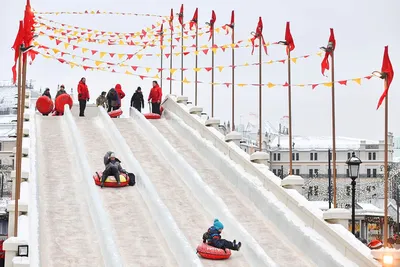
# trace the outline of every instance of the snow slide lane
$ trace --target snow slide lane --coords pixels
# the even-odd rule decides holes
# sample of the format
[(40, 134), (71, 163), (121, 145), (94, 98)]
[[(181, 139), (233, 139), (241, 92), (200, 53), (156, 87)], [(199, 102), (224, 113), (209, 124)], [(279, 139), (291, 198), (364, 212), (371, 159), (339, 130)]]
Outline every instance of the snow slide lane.
[(277, 228), (264, 218), (263, 214), (244, 196), (239, 192), (235, 188), (219, 170), (214, 167), (212, 162), (202, 156), (185, 137), (181, 136), (170, 124), (171, 122), (165, 119), (159, 120), (151, 120), (151, 122), (168, 141), (186, 160), (199, 174), (218, 196), (222, 198), (234, 216), (246, 229), (275, 262), (282, 266), (294, 266), (303, 267), (316, 266), (312, 262), (301, 254), (296, 247), (292, 245), (285, 234), (280, 232)]
[(74, 174), (77, 167), (74, 160), (72, 140), (64, 134), (68, 129), (62, 117), (44, 117), (40, 115), (35, 115), (37, 134), (38, 157), (37, 170), (39, 205), (39, 246), (41, 266), (52, 267), (67, 267), (71, 266), (90, 267), (100, 267), (105, 265), (101, 254), (98, 240), (85, 197), (81, 191), (80, 179)]
[[(156, 224), (154, 223), (145, 203), (140, 194), (135, 187), (128, 186), (123, 188), (99, 188), (103, 203), (113, 225), (116, 233), (116, 242), (123, 260), (125, 267), (142, 266), (177, 266), (176, 262)], [(76, 117), (75, 121), (82, 136), (88, 156), (90, 166), (93, 172), (104, 170), (103, 156), (108, 151), (114, 151), (119, 155), (124, 168), (124, 158), (114, 149), (104, 133), (105, 129), (102, 124), (100, 117), (90, 118), (84, 118)]]
[[(212, 223), (214, 218), (209, 215), (198, 201), (193, 197), (193, 193), (184, 183), (165, 158), (160, 155), (150, 139), (146, 138), (146, 133), (136, 125), (133, 119), (117, 119), (113, 120), (120, 132), (127, 142), (134, 155), (143, 167), (156, 188), (162, 200), (169, 209), (177, 224), (191, 244), (194, 254), (196, 248), (202, 241), (202, 235)], [(213, 261), (201, 259), (203, 266), (249, 266), (242, 254), (233, 252), (233, 254), (228, 261)], [(226, 235), (232, 237), (234, 235), (227, 235), (230, 230), (226, 230)]]

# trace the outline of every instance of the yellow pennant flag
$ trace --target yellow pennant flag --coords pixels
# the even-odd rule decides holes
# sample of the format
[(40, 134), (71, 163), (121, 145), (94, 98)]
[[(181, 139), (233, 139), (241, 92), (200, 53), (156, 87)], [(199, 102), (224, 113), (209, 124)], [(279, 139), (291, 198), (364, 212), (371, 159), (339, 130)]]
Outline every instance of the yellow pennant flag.
[(183, 51), (186, 51), (187, 47), (188, 46), (182, 46)]
[(167, 39), (167, 42), (170, 43), (171, 42), (171, 38)]
[(235, 48), (236, 46), (236, 44), (230, 44), (231, 49), (232, 48)]
[(140, 61), (142, 59), (143, 55), (144, 54), (137, 54), (136, 56)]
[(68, 43), (64, 43), (64, 44), (65, 49), (69, 49), (67, 48), (71, 45)]
[(243, 65), (245, 66), (249, 66), (249, 63), (247, 62)]
[(195, 52), (194, 50), (194, 54), (197, 55), (199, 54), (199, 51), (196, 50)]
[(244, 84), (240, 83), (236, 85), (240, 86), (238, 87), (243, 87), (248, 85), (246, 84)]
[(93, 31), (95, 34), (99, 33), (99, 30), (95, 30)]
[(41, 54), (44, 58), (49, 59), (51, 58), (51, 56), (43, 54)]
[(83, 41), (82, 39), (77, 39), (77, 43), (79, 43)]
[(195, 68), (193, 70), (196, 72), (198, 72), (202, 69), (200, 68)]
[(72, 59), (75, 59), (76, 57), (76, 55), (72, 55)]
[(191, 83), (187, 80), (186, 76), (182, 82), (186, 84), (187, 84)]
[(182, 53), (178, 52), (173, 54), (176, 56), (178, 56)]
[(134, 74), (128, 71), (125, 71), (125, 74), (129, 75), (133, 75)]
[(128, 65), (123, 63), (119, 64), (120, 67), (128, 67)]
[(200, 38), (202, 35), (203, 37), (204, 32), (203, 34), (202, 32), (198, 34)]
[(145, 69), (148, 74), (151, 70), (151, 68), (150, 67), (146, 67)]
[(301, 87), (305, 87), (305, 85), (303, 84), (299, 84), (296, 86)]
[(224, 66), (217, 66), (217, 68), (218, 68), (221, 73), (224, 68)]
[(270, 82), (267, 84), (267, 85), (268, 88), (272, 88), (276, 86), (276, 85)]
[(90, 33), (88, 35), (88, 39), (91, 39), (93, 35), (94, 34)]
[(265, 45), (266, 47), (270, 46), (270, 43), (268, 41)]
[(90, 50), (87, 48), (82, 48), (82, 53), (85, 53)]
[(156, 56), (159, 57), (162, 55), (159, 53), (157, 53)]
[(124, 54), (118, 54), (118, 58), (121, 59), (126, 55)]
[(59, 53), (61, 51), (55, 48), (52, 49), (52, 50), (54, 53), (55, 54)]
[[(163, 50), (167, 47), (164, 45), (162, 45), (161, 48)], [(184, 51), (186, 48), (187, 47), (184, 47)]]
[(98, 66), (102, 64), (104, 62), (99, 61), (95, 61), (95, 65)]
[(217, 49), (218, 48), (214, 47), (211, 49), (214, 54), (216, 54), (217, 50)]
[(216, 28), (214, 29), (216, 33), (220, 33), (220, 28)]
[(126, 43), (122, 40), (120, 40), (119, 43), (119, 45), (124, 45)]
[(103, 39), (98, 41), (100, 43), (98, 44), (103, 44), (107, 41)]
[(326, 82), (328, 83), (323, 83), (324, 86), (328, 87), (332, 87), (332, 82)]
[(74, 68), (75, 67), (75, 63), (71, 62), (69, 64), (71, 68)]
[(270, 60), (266, 63), (269, 64), (273, 64), (275, 62), (272, 60)]
[(188, 36), (184, 36), (183, 39), (186, 40), (188, 39)]
[(352, 81), (356, 82), (357, 84), (361, 85), (361, 78), (354, 78), (356, 79), (352, 79)]
[(322, 56), (322, 52), (320, 51), (321, 52), (317, 52), (316, 55), (321, 57)]
[(174, 74), (177, 70), (178, 69), (172, 68), (170, 70), (171, 75), (172, 74)]
[(206, 49), (208, 48), (208, 45), (203, 45), (199, 48)]
[(159, 75), (157, 74), (152, 78), (155, 79), (160, 79)]
[(36, 41), (33, 42), (34, 46), (39, 46), (39, 43)]
[(78, 31), (74, 31), (72, 34), (73, 36), (77, 36), (79, 32)]
[(292, 62), (296, 64), (297, 60), (297, 58), (291, 58)]
[(102, 58), (108, 53), (105, 52), (100, 52), (100, 58)]

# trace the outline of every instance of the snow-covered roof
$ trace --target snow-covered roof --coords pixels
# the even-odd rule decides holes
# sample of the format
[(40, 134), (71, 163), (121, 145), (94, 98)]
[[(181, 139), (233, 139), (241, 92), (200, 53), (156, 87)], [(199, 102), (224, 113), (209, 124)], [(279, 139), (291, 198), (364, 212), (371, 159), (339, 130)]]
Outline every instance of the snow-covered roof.
[[(379, 208), (376, 206), (370, 203), (357, 203), (356, 211), (357, 215), (377, 216), (384, 216), (384, 210)], [(362, 209), (359, 209), (360, 208)]]
[[(299, 149), (327, 149), (332, 147), (332, 137), (316, 136), (293, 136), (294, 148), (298, 150)], [(336, 137), (336, 149), (351, 150), (356, 150), (360, 148), (361, 141), (365, 141), (368, 144), (379, 144), (379, 141), (374, 141), (370, 140), (360, 139), (344, 137)], [(278, 147), (278, 141), (280, 138), (280, 148), (287, 149), (289, 144), (288, 138), (287, 134), (279, 137), (281, 138), (276, 137), (271, 143), (271, 147), (274, 148)]]
[[(329, 209), (329, 202), (327, 201), (310, 201), (313, 205), (323, 211), (325, 211)], [(332, 206), (333, 208), (333, 205)]]

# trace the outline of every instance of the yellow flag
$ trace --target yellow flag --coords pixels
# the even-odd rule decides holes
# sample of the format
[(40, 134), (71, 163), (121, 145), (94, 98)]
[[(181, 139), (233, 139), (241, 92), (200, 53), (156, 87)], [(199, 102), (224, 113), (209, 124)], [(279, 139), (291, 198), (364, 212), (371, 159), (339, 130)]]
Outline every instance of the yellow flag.
[(296, 86), (301, 87), (305, 87), (305, 85), (303, 84), (299, 84)]
[(220, 28), (216, 28), (214, 29), (216, 33), (220, 33)]
[(188, 36), (184, 36), (183, 39), (186, 40), (188, 39)]
[[(167, 47), (164, 45), (162, 45), (161, 48), (163, 50)], [(187, 47), (184, 47), (184, 51), (186, 48)]]
[(124, 54), (118, 54), (118, 58), (121, 59), (126, 55)]
[(99, 61), (95, 61), (95, 65), (98, 66), (102, 64), (104, 62)]
[(75, 59), (76, 57), (76, 55), (72, 55), (72, 59)]
[(119, 64), (120, 67), (128, 67), (128, 65), (123, 63)]
[(59, 53), (61, 51), (55, 48), (52, 49), (52, 50), (54, 53), (55, 54)]
[(43, 54), (41, 54), (44, 58), (49, 59), (51, 58), (51, 56)]
[(77, 43), (79, 43), (83, 41), (82, 39), (77, 39)]
[(246, 84), (241, 83), (237, 84), (239, 87), (243, 87), (248, 85)]
[(184, 52), (185, 50), (186, 52), (187, 46), (182, 46)]
[(269, 60), (267, 63), (267, 64), (271, 64), (275, 62), (273, 60)]
[(249, 66), (249, 63), (247, 62), (243, 65), (245, 66)]
[(267, 85), (268, 88), (272, 88), (276, 86), (276, 85), (270, 82), (267, 84)]
[(361, 85), (361, 78), (354, 78), (356, 79), (352, 79), (352, 81), (356, 82), (357, 84)]
[(169, 44), (171, 42), (171, 38), (168, 38), (167, 41)]
[(130, 75), (134, 74), (130, 72), (128, 72), (130, 71), (125, 71), (125, 74)]
[(199, 48), (206, 49), (208, 48), (208, 45), (203, 45)]
[(144, 54), (137, 54), (136, 56), (140, 61), (142, 59), (143, 55)]
[(178, 69), (172, 68), (170, 70), (171, 75), (172, 74), (174, 74), (177, 70)]
[(217, 49), (218, 48), (214, 47), (211, 49), (214, 54), (216, 54), (217, 50)]
[(200, 68), (194, 68), (192, 69), (196, 72), (198, 72), (202, 69)]
[(187, 84), (191, 83), (187, 80), (186, 76), (182, 82), (186, 84)]
[(202, 32), (198, 34), (200, 38), (204, 33), (203, 34)]
[(78, 35), (78, 31), (74, 31), (72, 34), (73, 36), (77, 36)]
[(178, 56), (182, 53), (178, 52), (173, 54), (176, 56)]
[(297, 58), (291, 58), (292, 62), (295, 63), (297, 62)]
[(159, 53), (157, 53), (156, 56), (159, 57), (162, 55)]
[(119, 45), (124, 45), (126, 43), (122, 40), (120, 40), (119, 43)]
[(217, 66), (217, 68), (218, 68), (221, 73), (224, 68), (224, 66)]
[(160, 79), (159, 75), (157, 74), (152, 78), (155, 79)]
[(39, 43), (36, 41), (33, 42), (34, 46), (39, 46)]
[(323, 83), (324, 86), (328, 87), (332, 87), (332, 82), (326, 82), (328, 83)]
[(321, 52), (317, 52), (316, 55), (321, 57), (322, 56), (322, 52), (320, 51)]
[(195, 52), (194, 50), (194, 54), (197, 55), (199, 54), (199, 51), (196, 50)]
[(68, 43), (64, 43), (64, 44), (65, 49), (69, 49), (67, 48), (71, 45)]
[(91, 39), (93, 35), (92, 33), (89, 33), (88, 36), (89, 39)]
[(100, 58), (103, 58), (107, 53), (108, 52), (100, 52)]
[(103, 40), (98, 40), (99, 44), (102, 44), (106, 42), (106, 40), (102, 39)]
[(85, 53), (90, 50), (87, 48), (82, 48), (82, 53)]
[(77, 65), (75, 63), (71, 62), (69, 64), (71, 68), (73, 68)]
[(146, 67), (145, 69), (148, 74), (151, 70), (151, 68), (150, 67)]

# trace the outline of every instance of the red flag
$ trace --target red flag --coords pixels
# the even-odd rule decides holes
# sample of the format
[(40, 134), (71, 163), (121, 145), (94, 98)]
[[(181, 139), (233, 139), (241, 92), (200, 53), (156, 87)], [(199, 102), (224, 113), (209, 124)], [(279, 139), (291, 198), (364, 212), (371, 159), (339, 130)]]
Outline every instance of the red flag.
[(214, 30), (214, 25), (216, 21), (216, 15), (213, 9), (212, 11), (212, 15), (211, 19), (209, 23), (210, 28), (209, 32), (210, 32), (209, 42), (211, 40)]
[(179, 22), (182, 26), (183, 29), (183, 17), (184, 9), (184, 5), (182, 4), (180, 9), (180, 13), (178, 14), (178, 18)]
[(164, 33), (163, 28), (163, 24), (161, 24), (160, 30), (158, 32), (160, 36), (160, 44), (162, 47), (163, 43)]
[(386, 77), (385, 89), (379, 100), (377, 107), (378, 110), (380, 106), (387, 95), (388, 93), (389, 88), (394, 76), (394, 71), (389, 57), (388, 50), (388, 46), (385, 46), (384, 51), (383, 61), (381, 71), (383, 73), (385, 73)]
[(192, 28), (195, 24), (196, 26), (198, 22), (198, 8), (196, 8), (194, 15), (191, 21), (190, 22), (190, 30), (192, 30)]
[(171, 12), (169, 20), (169, 24), (171, 32), (171, 34), (174, 30), (173, 24), (174, 16), (173, 10), (171, 7)]
[(229, 33), (228, 28), (228, 27), (232, 29), (233, 31), (234, 27), (234, 23), (235, 25), (234, 20), (235, 16), (234, 15), (234, 10), (232, 10), (231, 17), (231, 19), (230, 24), (226, 24), (225, 26), (226, 32), (227, 35)]
[(336, 44), (336, 40), (335, 40), (333, 28), (331, 28), (330, 31), (330, 35), (327, 48), (332, 49), (331, 51), (327, 51), (325, 53), (324, 59), (322, 60), (321, 65), (322, 74), (324, 75), (325, 70), (329, 70), (330, 67), (329, 62), (329, 56), (333, 54), (330, 52), (335, 50)]
[(16, 69), (18, 57), (19, 57), (19, 51), (20, 47), (23, 43), (24, 37), (24, 32), (23, 21), (20, 21), (19, 25), (19, 29), (14, 43), (12, 47), (12, 50), (13, 48), (15, 52), (14, 57), (14, 66), (12, 67), (13, 77), (13, 83), (16, 83), (16, 79), (17, 73)]
[(287, 54), (290, 51), (294, 50), (295, 46), (293, 38), (290, 31), (290, 22), (287, 22), (286, 27), (285, 38), (287, 45)]
[[(32, 11), (30, 4), (30, 0), (27, 0), (24, 17), (24, 43), (25, 47), (29, 47), (32, 43), (34, 34), (34, 26), (35, 22), (34, 18), (34, 14)], [(34, 54), (32, 52), (28, 52), (28, 53), (33, 61), (34, 58)], [(25, 58), (26, 54), (24, 54)]]
[(259, 17), (259, 21), (257, 25), (256, 31), (253, 38), (251, 38), (252, 46), (253, 46), (252, 53), (253, 56), (255, 44), (254, 43), (256, 39), (260, 38), (262, 43), (262, 45), (264, 48), (265, 53), (268, 55), (267, 51), (267, 47), (266, 47), (264, 38), (262, 34), (263, 28), (263, 24), (262, 19), (263, 18)]

